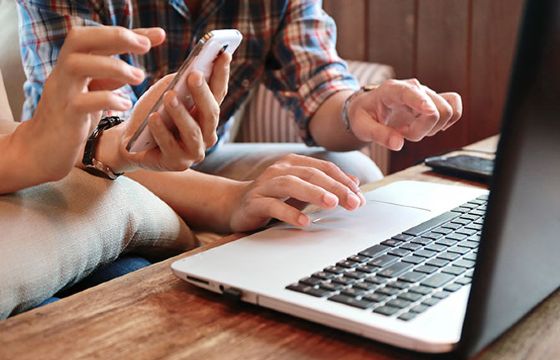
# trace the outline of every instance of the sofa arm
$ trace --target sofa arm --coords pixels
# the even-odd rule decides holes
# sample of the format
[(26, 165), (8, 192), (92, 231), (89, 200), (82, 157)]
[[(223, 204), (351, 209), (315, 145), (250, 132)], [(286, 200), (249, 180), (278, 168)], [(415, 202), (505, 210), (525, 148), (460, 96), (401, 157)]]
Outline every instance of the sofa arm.
[[(302, 142), (297, 126), (290, 111), (283, 108), (279, 101), (274, 97), (273, 93), (261, 84), (252, 96), (247, 104), (237, 116), (233, 128), (238, 129), (237, 134), (233, 136), (236, 142)], [(349, 70), (357, 79), (360, 84), (377, 84), (394, 77), (394, 70), (390, 66), (376, 63), (355, 61), (347, 61)], [(376, 145), (372, 145), (370, 149), (366, 151), (383, 171), (386, 174), (389, 167), (389, 158), (387, 150)]]

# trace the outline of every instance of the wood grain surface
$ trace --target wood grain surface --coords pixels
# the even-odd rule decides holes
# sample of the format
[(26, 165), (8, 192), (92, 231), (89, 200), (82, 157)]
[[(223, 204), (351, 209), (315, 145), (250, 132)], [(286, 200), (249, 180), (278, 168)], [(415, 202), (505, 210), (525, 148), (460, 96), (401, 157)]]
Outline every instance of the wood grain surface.
[[(194, 287), (176, 278), (168, 267), (176, 260), (234, 240), (237, 236), (230, 236), (217, 242), (124, 276), (35, 310), (8, 319), (0, 323), (0, 359), (211, 359), (410, 359), (429, 358), (425, 355), (402, 350), (333, 329), (252, 305), (231, 302), (218, 295)], [(479, 355), (477, 359), (560, 359), (560, 293), (555, 294)], [(364, 187), (369, 190), (397, 180), (410, 179), (448, 183), (459, 183), (453, 179), (436, 176), (423, 166), (416, 166)], [(495, 138), (471, 148), (475, 150), (493, 149)], [(468, 185), (480, 186), (474, 182)]]

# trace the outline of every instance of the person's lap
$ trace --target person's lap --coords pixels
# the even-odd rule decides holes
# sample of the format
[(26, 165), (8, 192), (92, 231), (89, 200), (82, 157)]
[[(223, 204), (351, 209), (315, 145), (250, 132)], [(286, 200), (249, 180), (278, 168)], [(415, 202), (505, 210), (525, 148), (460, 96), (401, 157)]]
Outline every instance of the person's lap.
[(58, 182), (45, 184), (0, 197), (0, 227), (2, 234), (0, 241), (0, 318), (22, 311), (37, 305), (62, 289), (70, 287), (90, 274), (101, 265), (112, 262), (124, 252), (132, 251), (149, 256), (162, 257), (196, 246), (197, 240), (177, 214), (167, 205), (143, 186), (124, 177), (114, 182), (94, 177), (76, 168), (64, 179)]

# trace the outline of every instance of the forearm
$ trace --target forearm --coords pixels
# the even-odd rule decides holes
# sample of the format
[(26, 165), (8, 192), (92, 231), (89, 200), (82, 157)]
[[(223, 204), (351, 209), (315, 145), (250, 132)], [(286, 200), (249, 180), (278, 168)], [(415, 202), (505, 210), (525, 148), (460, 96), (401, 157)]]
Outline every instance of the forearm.
[(223, 233), (231, 232), (230, 227), (230, 219), (233, 206), (237, 206), (239, 200), (240, 188), (246, 185), (246, 183), (206, 174), (191, 170), (180, 172), (152, 172), (144, 170), (126, 174), (131, 178), (145, 186), (153, 192), (169, 205), (188, 223), (191, 228), (208, 230)]
[(4, 132), (0, 137), (0, 194), (4, 194), (13, 192), (45, 182), (55, 179), (49, 179), (48, 174), (41, 173), (37, 163), (33, 159), (33, 155), (31, 151), (30, 141), (33, 141), (28, 128), (28, 123), (19, 124), (15, 123), (9, 124), (7, 122), (0, 125), (0, 132)]
[(310, 121), (309, 126), (309, 130), (313, 138), (318, 145), (333, 151), (346, 151), (360, 149), (367, 144), (360, 141), (349, 131), (345, 127), (342, 120), (342, 110), (345, 99), (352, 94), (352, 91), (341, 91), (329, 97), (319, 108)]

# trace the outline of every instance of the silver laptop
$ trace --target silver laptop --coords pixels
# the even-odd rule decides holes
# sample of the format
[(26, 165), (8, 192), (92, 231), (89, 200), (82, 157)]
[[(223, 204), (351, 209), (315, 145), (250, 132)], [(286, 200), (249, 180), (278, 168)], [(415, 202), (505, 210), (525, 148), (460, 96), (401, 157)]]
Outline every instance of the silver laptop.
[(558, 1), (527, 2), (509, 94), (490, 196), (485, 191), (476, 188), (407, 181), (394, 183), (366, 194), (367, 204), (353, 213), (340, 209), (314, 213), (312, 225), (304, 229), (282, 224), (230, 243), (174, 262), (171, 269), (177, 276), (197, 286), (305, 319), (407, 349), (435, 353), (455, 351), (462, 356), (473, 354), (493, 340), (557, 288), (560, 283), (560, 267), (555, 266), (560, 249), (560, 101), (556, 98), (560, 91), (560, 15)]

